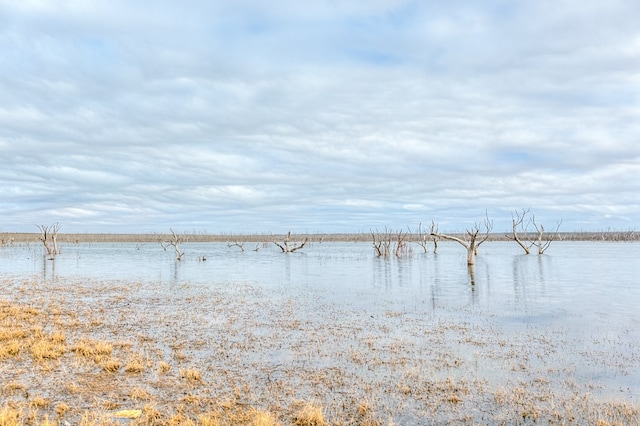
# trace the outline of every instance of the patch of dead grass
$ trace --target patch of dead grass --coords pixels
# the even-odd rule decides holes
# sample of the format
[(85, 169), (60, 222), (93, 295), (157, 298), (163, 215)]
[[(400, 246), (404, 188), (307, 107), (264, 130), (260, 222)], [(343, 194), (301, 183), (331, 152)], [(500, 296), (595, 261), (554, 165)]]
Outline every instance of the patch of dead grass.
[(328, 426), (328, 422), (326, 420), (323, 413), (323, 409), (321, 405), (312, 403), (305, 403), (296, 413), (293, 420), (293, 424), (297, 426)]
[(180, 372), (180, 377), (187, 380), (191, 381), (198, 382), (202, 380), (202, 376), (200, 371), (197, 369), (181, 369)]

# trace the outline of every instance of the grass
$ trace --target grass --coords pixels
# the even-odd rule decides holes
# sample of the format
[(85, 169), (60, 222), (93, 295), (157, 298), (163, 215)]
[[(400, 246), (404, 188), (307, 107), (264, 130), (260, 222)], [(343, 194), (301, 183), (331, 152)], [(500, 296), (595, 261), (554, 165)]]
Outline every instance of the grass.
[(327, 426), (329, 425), (324, 416), (322, 406), (312, 403), (305, 403), (299, 410), (296, 414), (293, 420), (293, 424), (297, 426)]
[[(489, 328), (474, 328), (465, 323), (385, 310), (379, 319), (326, 306), (320, 311), (311, 310), (305, 299), (281, 300), (246, 284), (214, 290), (207, 288), (161, 293), (160, 288), (103, 283), (23, 281), (0, 284), (0, 425), (47, 424), (109, 425), (122, 423), (115, 417), (118, 412), (140, 413), (138, 417), (126, 420), (132, 425), (291, 425), (308, 426), (343, 425), (377, 426), (420, 423), (455, 424), (491, 423), (621, 425), (640, 425), (638, 407), (628, 401), (596, 397), (589, 389), (567, 381), (571, 376), (533, 362), (562, 352), (559, 340), (526, 335), (513, 342)], [(474, 354), (508, 376), (497, 386), (475, 374)], [(630, 359), (624, 369), (637, 367), (640, 360)]]

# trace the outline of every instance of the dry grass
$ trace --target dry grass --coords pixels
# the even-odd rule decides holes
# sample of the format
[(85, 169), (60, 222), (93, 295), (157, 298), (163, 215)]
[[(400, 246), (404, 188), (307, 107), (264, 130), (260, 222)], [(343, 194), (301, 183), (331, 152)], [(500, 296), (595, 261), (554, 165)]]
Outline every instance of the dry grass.
[(112, 343), (105, 341), (97, 341), (90, 338), (84, 338), (72, 347), (71, 350), (78, 355), (90, 359), (94, 359), (98, 358), (102, 356), (107, 356), (111, 355), (113, 351), (113, 347)]
[[(155, 234), (72, 234), (60, 233), (57, 240), (62, 243), (72, 244), (92, 242), (127, 243), (157, 243), (159, 238), (167, 239), (169, 235)], [(597, 232), (560, 232), (557, 240), (572, 241), (638, 241), (640, 237), (640, 232), (632, 230), (604, 230)], [(274, 240), (281, 241), (287, 236), (269, 233), (259, 234), (208, 234), (193, 233), (184, 236), (191, 242), (219, 242), (226, 243), (230, 241), (255, 243), (260, 242), (267, 243)], [(371, 238), (370, 233), (333, 233), (331, 234), (301, 234), (295, 235), (301, 239), (307, 238), (311, 242), (368, 242)], [(0, 233), (0, 247), (29, 243), (39, 244), (39, 234), (31, 233)], [(490, 241), (507, 241), (508, 237), (501, 233), (490, 234)], [(414, 241), (419, 239), (419, 235), (415, 234), (409, 237)]]
[(281, 424), (273, 413), (267, 411), (254, 409), (249, 413), (252, 418), (250, 424), (253, 426), (280, 426)]
[(137, 374), (143, 372), (145, 369), (144, 361), (141, 357), (136, 355), (131, 359), (127, 362), (124, 368), (124, 371), (128, 373)]
[(180, 377), (190, 381), (200, 381), (202, 380), (202, 376), (200, 371), (196, 369), (183, 369), (185, 370), (180, 370)]
[[(391, 310), (383, 311), (383, 321), (367, 316), (343, 321), (345, 313), (328, 307), (320, 320), (305, 315), (304, 301), (274, 302), (260, 294), (262, 290), (247, 286), (227, 292), (194, 294), (174, 299), (136, 299), (135, 288), (116, 283), (48, 286), (26, 281), (16, 290), (0, 292), (0, 297), (17, 299), (13, 302), (0, 300), (0, 425), (49, 424), (109, 425), (120, 424), (113, 414), (121, 410), (142, 410), (139, 418), (130, 420), (131, 425), (241, 425), (272, 426), (286, 424), (303, 426), (346, 425), (379, 426), (383, 424), (438, 423), (478, 423), (469, 413), (482, 409), (487, 415), (480, 423), (526, 423), (624, 425), (640, 424), (637, 406), (623, 401), (603, 401), (591, 396), (578, 385), (558, 384), (557, 372), (540, 371), (529, 360), (550, 353), (547, 346), (537, 354), (531, 347), (459, 323), (433, 322)], [(473, 378), (473, 362), (456, 352), (457, 345), (467, 345), (515, 377), (498, 388)], [(630, 360), (626, 368), (637, 366)], [(513, 365), (525, 366), (511, 371)]]
[(168, 373), (171, 369), (171, 365), (163, 361), (159, 362), (159, 372), (162, 374)]
[(293, 420), (293, 424), (297, 426), (328, 426), (328, 422), (326, 421), (324, 416), (322, 406), (317, 404), (309, 403), (305, 403), (302, 407), (296, 414)]
[(102, 367), (105, 371), (110, 373), (114, 373), (118, 372), (121, 368), (123, 364), (119, 361), (114, 359), (107, 359), (109, 360), (105, 360), (102, 364)]
[(12, 407), (8, 404), (6, 404), (2, 407), (0, 407), (0, 425), (5, 426), (18, 426), (21, 424), (20, 420), (22, 416), (21, 411), (16, 409)]

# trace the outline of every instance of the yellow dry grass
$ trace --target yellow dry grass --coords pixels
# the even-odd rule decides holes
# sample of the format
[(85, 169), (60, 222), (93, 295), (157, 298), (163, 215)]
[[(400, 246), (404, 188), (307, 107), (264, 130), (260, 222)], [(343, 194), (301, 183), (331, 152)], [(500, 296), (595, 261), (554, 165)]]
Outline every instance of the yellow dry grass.
[[(412, 321), (409, 316), (386, 311), (384, 327), (370, 331), (360, 324), (342, 324), (333, 311), (320, 326), (306, 317), (295, 318), (296, 303), (272, 306), (261, 298), (260, 290), (248, 287), (234, 299), (227, 294), (185, 296), (181, 310), (159, 298), (150, 303), (167, 305), (160, 315), (132, 308), (125, 298), (135, 296), (135, 290), (114, 283), (42, 288), (26, 281), (19, 292), (22, 302), (0, 301), (0, 426), (74, 424), (92, 426), (123, 424), (113, 416), (118, 412), (140, 412), (139, 417), (127, 420), (132, 425), (239, 425), (270, 426), (291, 424), (301, 426), (355, 425), (376, 426), (393, 423), (393, 417), (402, 416), (385, 397), (405, 408), (417, 400), (422, 414), (410, 413), (417, 422), (445, 424), (452, 418), (473, 424), (467, 413), (479, 399), (495, 412), (497, 424), (516, 418), (523, 423), (571, 423), (609, 425), (640, 423), (637, 406), (621, 401), (603, 402), (572, 388), (564, 395), (551, 391), (551, 379), (539, 374), (534, 381), (508, 384), (498, 390), (463, 375), (465, 362), (445, 349), (450, 334), (455, 342), (470, 342), (479, 350), (486, 350), (484, 341), (461, 324), (446, 324), (428, 329), (430, 334), (418, 333), (421, 339), (430, 339), (437, 351), (416, 350), (412, 342), (379, 338), (391, 334), (392, 325), (401, 326)], [(293, 363), (270, 362), (267, 355), (285, 349)], [(507, 366), (526, 364), (526, 360), (505, 360)], [(216, 318), (212, 337), (208, 320)], [(499, 346), (509, 350), (509, 341)], [(101, 293), (101, 298), (92, 299), (94, 293)]]
[(196, 369), (182, 369), (184, 370), (180, 370), (180, 376), (185, 379), (187, 380), (194, 381), (200, 381), (202, 380), (202, 376), (200, 371)]
[(299, 426), (329, 426), (325, 418), (322, 410), (322, 406), (312, 403), (305, 403), (299, 411), (295, 415), (293, 422), (294, 425)]

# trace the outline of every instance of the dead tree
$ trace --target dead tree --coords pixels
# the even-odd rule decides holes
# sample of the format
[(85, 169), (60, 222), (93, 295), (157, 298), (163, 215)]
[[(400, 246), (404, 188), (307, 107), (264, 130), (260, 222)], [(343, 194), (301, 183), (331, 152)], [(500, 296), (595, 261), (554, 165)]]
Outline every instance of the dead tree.
[(411, 247), (408, 244), (407, 239), (409, 234), (400, 230), (396, 234), (396, 239), (394, 253), (396, 257), (411, 257), (413, 252)]
[(240, 251), (244, 252), (244, 243), (242, 243), (237, 241), (233, 243), (229, 242), (227, 244), (228, 249), (229, 248), (233, 247), (237, 247), (241, 250)]
[(533, 214), (530, 221), (536, 232), (536, 239), (532, 241), (530, 240), (531, 244), (536, 246), (538, 249), (538, 254), (542, 255), (551, 244), (557, 237), (559, 232), (559, 229), (562, 223), (562, 220), (558, 221), (555, 229), (550, 233), (545, 235), (545, 227), (541, 224), (537, 224), (535, 220), (535, 216)]
[(47, 253), (47, 255), (55, 255), (59, 254), (59, 251), (57, 243), (57, 237), (60, 227), (58, 223), (49, 226), (43, 225), (36, 225), (40, 230), (41, 234), (39, 240), (42, 242)]
[[(421, 223), (419, 223), (416, 236), (417, 237), (415, 241), (414, 242), (422, 247), (424, 253), (428, 253), (427, 239), (427, 235), (424, 230)], [(411, 231), (409, 228), (409, 233), (411, 233)]]
[[(429, 233), (423, 228), (420, 222), (417, 232), (417, 238), (414, 242), (422, 247), (424, 253), (428, 253), (428, 239)], [(434, 246), (433, 253), (437, 253), (437, 247), (438, 238), (432, 235), (432, 239)], [(435, 226), (432, 220), (432, 227)]]
[(395, 233), (394, 233), (386, 228), (383, 233), (375, 232), (371, 231), (374, 250), (377, 257), (390, 257), (393, 250), (394, 257), (410, 257), (413, 252), (411, 248), (408, 244), (408, 233), (401, 230)]
[(389, 257), (391, 252), (391, 233), (385, 226), (385, 231), (382, 233), (371, 231), (371, 235), (373, 240), (373, 245), (375, 253), (377, 257)]
[(493, 222), (486, 217), (482, 229), (479, 224), (475, 223), (473, 228), (467, 230), (463, 237), (458, 237), (445, 234), (439, 233), (436, 224), (432, 223), (430, 235), (441, 239), (445, 239), (457, 242), (467, 249), (467, 264), (471, 266), (475, 264), (475, 258), (477, 253), (478, 247), (488, 239), (493, 228)]
[(182, 243), (185, 241), (185, 238), (176, 234), (174, 230), (170, 227), (171, 235), (170, 239), (166, 240), (161, 238), (159, 242), (165, 251), (170, 245), (174, 247), (176, 254), (176, 260), (180, 261), (185, 252), (181, 250), (180, 245)]
[[(538, 250), (538, 254), (542, 255), (555, 239), (557, 238), (562, 221), (561, 219), (552, 233), (545, 235), (545, 230), (544, 225), (536, 223), (534, 215), (530, 213), (530, 209), (524, 209), (520, 212), (514, 212), (515, 218), (512, 214), (512, 235), (507, 237), (513, 240), (524, 250), (525, 254), (530, 254), (532, 246), (536, 246)], [(527, 240), (526, 244), (517, 233), (522, 232)], [(535, 232), (529, 232), (529, 224), (535, 229)]]
[(520, 230), (526, 235), (528, 234), (527, 227), (528, 223), (525, 221), (526, 217), (529, 213), (529, 209), (523, 209), (522, 212), (515, 211), (512, 215), (512, 236), (506, 236), (514, 241), (524, 250), (525, 254), (530, 254), (531, 244), (527, 245), (521, 240), (518, 234)]
[(287, 235), (282, 244), (275, 241), (271, 241), (281, 249), (283, 253), (291, 253), (301, 249), (305, 246), (308, 241), (308, 239), (306, 236), (302, 242), (297, 242), (291, 243), (291, 231), (289, 231)]

